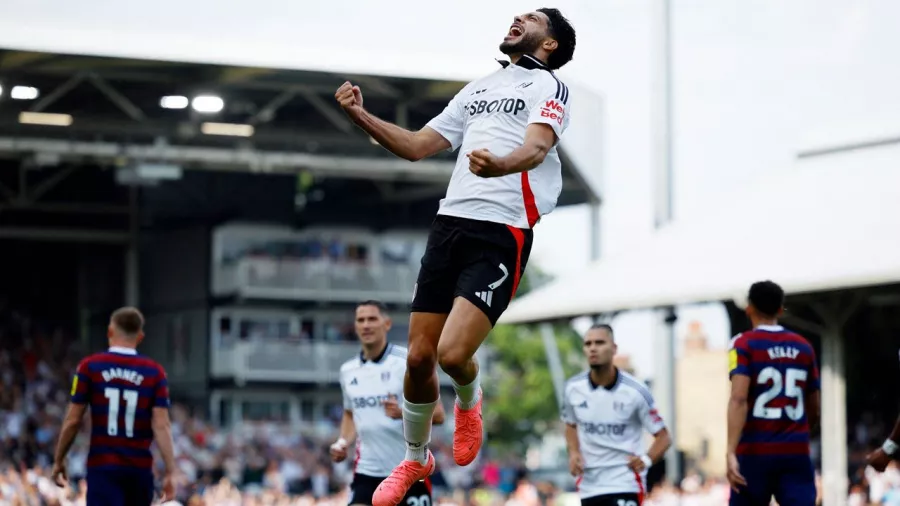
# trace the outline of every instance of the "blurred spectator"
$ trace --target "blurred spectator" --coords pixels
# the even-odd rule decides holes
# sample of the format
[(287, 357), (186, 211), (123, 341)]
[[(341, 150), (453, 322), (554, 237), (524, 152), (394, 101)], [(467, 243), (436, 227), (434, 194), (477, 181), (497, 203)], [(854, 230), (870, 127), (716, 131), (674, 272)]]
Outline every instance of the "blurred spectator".
[[(276, 419), (247, 421), (229, 430), (217, 429), (190, 407), (176, 403), (171, 410), (177, 464), (187, 483), (179, 492), (179, 501), (191, 506), (344, 506), (347, 502), (347, 485), (352, 473), (347, 463), (332, 465), (326, 448), (336, 436), (315, 431), (313, 426), (297, 427)], [(70, 485), (63, 489), (56, 487), (48, 476), (57, 437), (68, 399), (68, 388), (72, 371), (85, 350), (79, 350), (71, 334), (60, 328), (47, 328), (0, 302), (0, 506), (84, 506), (88, 426), (77, 440), (69, 456)], [(529, 478), (518, 455), (486, 459), (482, 464), (460, 468), (453, 463), (448, 444), (436, 434), (432, 445), (438, 466), (433, 479), (435, 504), (461, 506), (513, 506), (576, 505), (580, 503), (574, 490), (562, 491), (549, 482)], [(900, 506), (900, 471), (895, 462), (882, 475), (864, 466), (865, 455), (884, 438), (886, 428), (869, 412), (850, 424), (849, 458), (851, 487), (848, 502), (851, 506), (883, 505)], [(650, 506), (726, 506), (730, 490), (723, 478), (705, 477), (690, 469), (678, 488), (666, 482), (651, 491), (645, 503)], [(324, 422), (336, 431), (341, 412), (338, 404), (329, 419)]]

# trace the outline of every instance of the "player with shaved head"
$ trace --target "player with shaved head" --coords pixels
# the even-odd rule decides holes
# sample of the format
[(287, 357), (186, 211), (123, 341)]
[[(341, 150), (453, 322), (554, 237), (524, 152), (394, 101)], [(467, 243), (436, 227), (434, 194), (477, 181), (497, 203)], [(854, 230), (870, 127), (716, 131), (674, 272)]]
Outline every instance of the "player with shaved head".
[[(657, 412), (653, 398), (647, 386), (627, 373), (618, 369), (612, 361), (618, 351), (612, 326), (598, 323), (589, 329), (583, 339), (583, 347), (590, 369), (570, 379), (565, 386), (562, 419), (566, 425), (565, 434), (569, 456), (571, 474), (576, 477), (582, 506), (639, 506), (645, 497), (647, 470), (662, 458), (671, 444), (671, 439), (663, 421)], [(644, 431), (651, 433), (655, 439), (646, 452), (642, 451), (641, 441)]]

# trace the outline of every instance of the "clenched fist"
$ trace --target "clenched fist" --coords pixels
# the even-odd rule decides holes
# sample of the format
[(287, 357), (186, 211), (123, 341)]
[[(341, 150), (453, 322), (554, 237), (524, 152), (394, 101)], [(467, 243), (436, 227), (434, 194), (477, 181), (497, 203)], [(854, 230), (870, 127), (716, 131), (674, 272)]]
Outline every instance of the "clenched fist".
[(485, 178), (492, 177), (496, 177), (506, 175), (506, 169), (503, 164), (503, 160), (486, 149), (477, 149), (465, 155), (469, 158), (469, 170), (477, 176)]
[(335, 94), (335, 98), (347, 115), (354, 119), (358, 117), (362, 111), (363, 105), (363, 97), (360, 88), (347, 81), (339, 87)]

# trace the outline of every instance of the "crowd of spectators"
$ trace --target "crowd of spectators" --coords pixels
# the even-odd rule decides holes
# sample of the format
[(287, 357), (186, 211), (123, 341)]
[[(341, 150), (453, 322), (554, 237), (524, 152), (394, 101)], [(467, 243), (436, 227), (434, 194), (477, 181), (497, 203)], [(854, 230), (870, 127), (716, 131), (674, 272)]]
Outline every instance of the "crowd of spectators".
[[(178, 492), (180, 502), (187, 505), (310, 506), (336, 506), (347, 504), (347, 485), (353, 473), (348, 463), (332, 464), (326, 449), (336, 435), (322, 432), (321, 427), (298, 427), (272, 421), (248, 421), (228, 430), (217, 428), (187, 406), (175, 403), (171, 411), (177, 463), (183, 479)], [(37, 326), (27, 315), (5, 308), (0, 300), (0, 506), (63, 506), (84, 505), (88, 434), (80, 435), (69, 456), (70, 485), (62, 489), (52, 484), (49, 474), (57, 437), (68, 399), (67, 387), (77, 360), (87, 352), (64, 330)], [(439, 435), (433, 444), (439, 467), (433, 478), (435, 503), (456, 506), (541, 506), (551, 504), (578, 504), (577, 496), (546, 482), (533, 481), (515, 459), (489, 460), (462, 469), (454, 465), (447, 443)], [(865, 416), (852, 428), (850, 506), (877, 504), (900, 506), (900, 471), (895, 465), (882, 475), (866, 468), (863, 462), (866, 448), (886, 430)], [(719, 477), (704, 477), (692, 472), (676, 487), (664, 483), (651, 491), (645, 504), (653, 506), (715, 506), (727, 504), (729, 488)]]

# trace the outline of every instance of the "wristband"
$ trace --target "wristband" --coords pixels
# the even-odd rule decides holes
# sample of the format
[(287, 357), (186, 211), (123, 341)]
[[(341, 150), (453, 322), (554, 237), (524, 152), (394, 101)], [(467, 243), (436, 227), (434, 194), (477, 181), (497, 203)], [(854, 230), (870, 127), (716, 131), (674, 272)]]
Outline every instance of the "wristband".
[(333, 446), (342, 448), (346, 448), (348, 445), (348, 441), (343, 438), (339, 438), (334, 444)]
[(640, 457), (641, 461), (645, 464), (645, 467), (649, 469), (653, 464), (652, 460), (649, 456), (645, 454)]
[(881, 448), (887, 455), (892, 456), (897, 452), (898, 448), (900, 448), (897, 443), (889, 439), (888, 439), (882, 444)]

